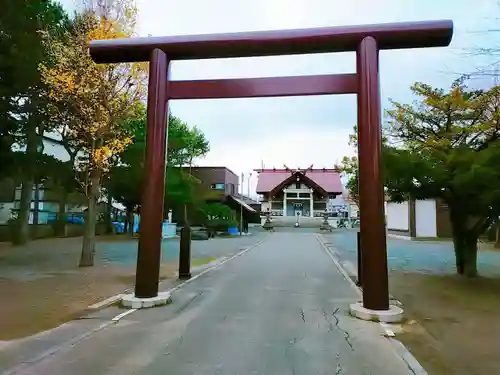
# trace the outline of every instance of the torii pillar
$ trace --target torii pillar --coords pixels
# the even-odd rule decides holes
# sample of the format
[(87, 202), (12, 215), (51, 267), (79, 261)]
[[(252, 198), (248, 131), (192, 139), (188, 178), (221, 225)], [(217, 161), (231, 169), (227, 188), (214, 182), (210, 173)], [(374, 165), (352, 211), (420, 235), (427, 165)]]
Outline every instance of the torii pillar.
[[(90, 54), (96, 63), (116, 63), (150, 61), (148, 105), (147, 144), (144, 189), (142, 198), (139, 249), (136, 278), (135, 294), (131, 298), (137, 307), (148, 307), (159, 297), (158, 290), (161, 246), (166, 144), (168, 121), (168, 99), (195, 99), (347, 94), (358, 94), (358, 139), (362, 268), (363, 290), (363, 303), (351, 305), (351, 313), (359, 318), (383, 321), (395, 321), (402, 318), (402, 310), (389, 304), (385, 217), (381, 168), (381, 118), (378, 55), (380, 50), (449, 46), (453, 32), (453, 24), (451, 20), (356, 26), (328, 27), (309, 29), (206, 35), (135, 38), (91, 41)], [(221, 58), (344, 52), (357, 52), (357, 73), (348, 74), (263, 78), (175, 81), (168, 80), (169, 63), (174, 60)]]

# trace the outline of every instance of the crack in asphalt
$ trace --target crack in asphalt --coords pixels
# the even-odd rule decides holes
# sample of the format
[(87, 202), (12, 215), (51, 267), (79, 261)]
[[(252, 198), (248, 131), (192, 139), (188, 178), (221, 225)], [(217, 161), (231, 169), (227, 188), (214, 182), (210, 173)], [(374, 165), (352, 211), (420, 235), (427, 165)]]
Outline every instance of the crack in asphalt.
[(277, 288), (265, 287), (264, 289), (265, 291), (276, 292), (283, 292), (292, 294), (303, 295), (309, 295), (313, 296), (317, 295), (316, 293), (312, 292), (303, 292), (285, 289)]
[[(304, 338), (304, 335), (300, 336), (302, 337), (293, 337), (293, 339), (289, 340), (286, 346), (285, 353), (285, 357), (288, 361), (289, 357), (289, 350), (295, 346), (298, 342)], [(293, 362), (293, 356), (289, 358), (291, 359), (290, 363), (291, 371), (292, 375), (294, 375), (296, 374), (295, 365)]]
[(343, 368), (341, 364), (340, 363), (340, 353), (338, 353), (337, 352), (336, 357), (337, 362), (335, 375), (339, 375), (343, 370)]
[(306, 321), (305, 318), (305, 314), (303, 309), (301, 307), (300, 311), (302, 320), (305, 324)]
[(336, 308), (333, 312), (332, 315), (335, 320), (335, 327), (343, 333), (344, 337), (345, 340), (349, 347), (350, 347), (351, 351), (354, 351), (354, 348), (351, 341), (350, 334), (339, 326), (339, 319), (336, 314), (340, 311), (340, 308)]
[(204, 293), (205, 292), (201, 291), (199, 292), (191, 298), (183, 305), (178, 308), (180, 309), (177, 309), (176, 314), (178, 314), (185, 310), (189, 305)]

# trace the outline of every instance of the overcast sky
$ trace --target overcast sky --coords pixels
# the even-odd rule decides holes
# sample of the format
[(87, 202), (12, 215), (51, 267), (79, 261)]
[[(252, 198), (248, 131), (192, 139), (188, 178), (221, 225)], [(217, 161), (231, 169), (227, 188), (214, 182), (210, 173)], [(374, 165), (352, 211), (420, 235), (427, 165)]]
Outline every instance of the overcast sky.
[[(421, 81), (444, 88), (460, 73), (473, 71), (486, 62), (477, 57), (471, 57), (469, 51), (475, 46), (491, 46), (494, 35), (485, 31), (497, 27), (500, 6), (493, 0), (317, 0), (137, 0), (139, 13), (138, 30), (139, 36), (153, 36), (282, 29), (408, 21), (451, 19), (455, 22), (455, 32), (451, 47), (414, 50), (384, 51), (380, 55), (382, 108), (388, 107), (388, 97), (407, 103), (413, 100), (408, 88), (414, 81)], [(315, 167), (331, 167), (345, 155), (354, 153), (347, 144), (349, 135), (356, 120), (355, 95), (338, 96), (174, 101), (169, 104), (173, 114), (202, 129), (210, 141), (212, 149), (205, 159), (198, 161), (200, 165), (227, 166), (239, 175), (260, 167), (262, 160), (266, 167), (306, 167), (313, 163)], [(171, 79), (191, 79), (344, 73), (354, 72), (356, 62), (352, 53), (279, 57), (203, 60), (172, 63)], [(62, 0), (69, 7), (76, 0)], [(256, 184), (255, 175), (252, 179), (252, 191)], [(491, 79), (475, 84), (490, 84)]]

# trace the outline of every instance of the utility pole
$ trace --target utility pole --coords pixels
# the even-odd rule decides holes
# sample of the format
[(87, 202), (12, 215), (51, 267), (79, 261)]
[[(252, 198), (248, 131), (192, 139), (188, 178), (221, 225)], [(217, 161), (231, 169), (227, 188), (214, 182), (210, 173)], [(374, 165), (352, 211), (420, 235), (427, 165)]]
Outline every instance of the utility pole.
[(352, 214), (352, 209), (351, 204), (348, 200), (347, 204), (348, 220), (349, 227), (351, 228), (353, 227)]
[[(244, 205), (240, 204), (240, 236), (242, 236), (243, 228), (243, 206)], [(241, 173), (241, 199), (243, 199), (244, 183), (244, 173)]]
[(248, 176), (247, 185), (247, 197), (250, 198), (250, 180), (252, 175), (251, 171)]

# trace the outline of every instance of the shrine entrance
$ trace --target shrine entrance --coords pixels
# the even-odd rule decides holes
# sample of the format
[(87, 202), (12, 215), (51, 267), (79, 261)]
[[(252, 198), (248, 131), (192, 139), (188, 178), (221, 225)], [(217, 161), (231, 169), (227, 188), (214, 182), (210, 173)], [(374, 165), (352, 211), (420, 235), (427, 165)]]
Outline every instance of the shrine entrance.
[[(147, 145), (145, 165), (146, 175), (142, 199), (140, 233), (135, 292), (137, 298), (149, 298), (158, 296), (163, 210), (168, 101), (172, 99), (200, 99), (322, 95), (337, 94), (358, 94), (358, 141), (360, 201), (360, 260), (363, 284), (363, 307), (372, 310), (385, 311), (389, 309), (389, 302), (383, 184), (381, 174), (381, 112), (379, 78), (379, 50), (448, 46), (451, 41), (454, 23), (447, 21), (437, 21), (357, 26), (317, 28), (311, 29), (187, 36), (135, 38), (92, 41), (90, 45), (90, 54), (96, 63), (115, 63), (149, 61), (150, 67), (148, 100)], [(340, 52), (356, 51), (356, 73), (342, 74), (286, 77), (177, 81), (169, 81), (170, 61), (178, 60), (242, 57)]]

